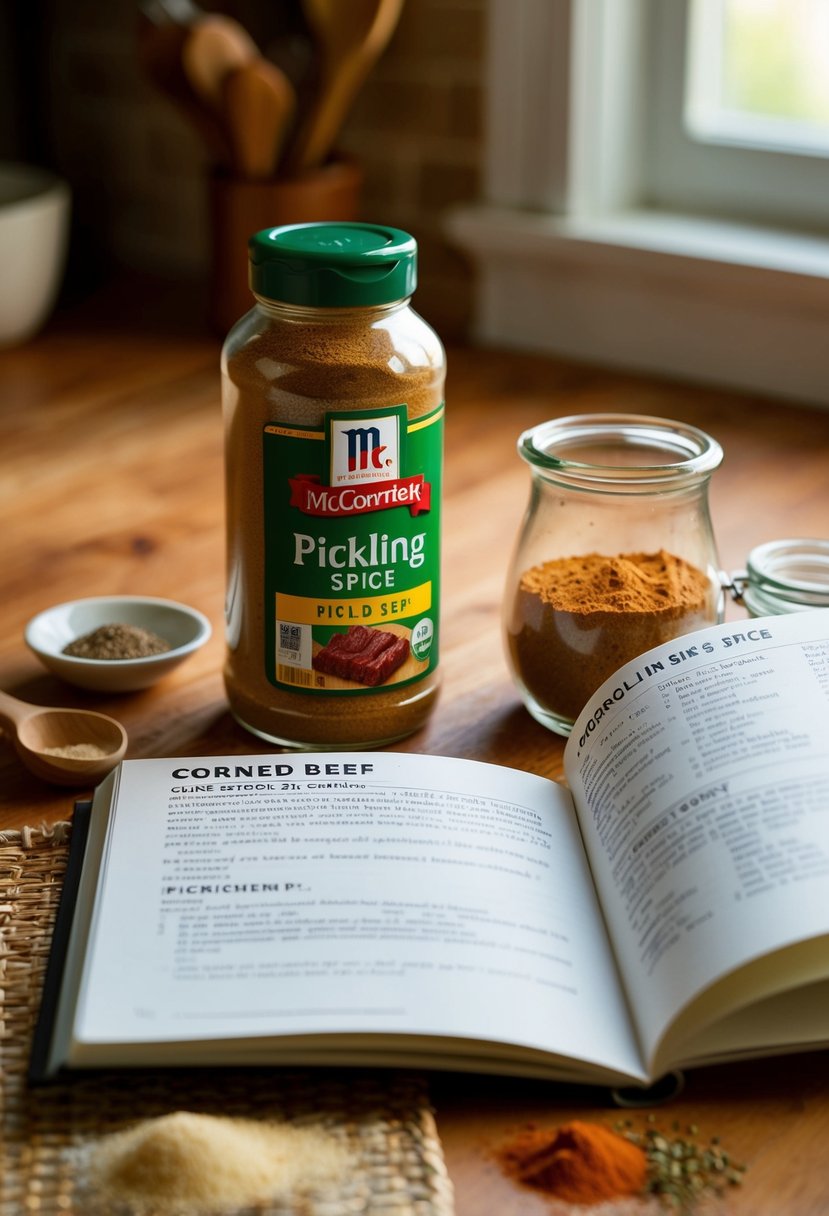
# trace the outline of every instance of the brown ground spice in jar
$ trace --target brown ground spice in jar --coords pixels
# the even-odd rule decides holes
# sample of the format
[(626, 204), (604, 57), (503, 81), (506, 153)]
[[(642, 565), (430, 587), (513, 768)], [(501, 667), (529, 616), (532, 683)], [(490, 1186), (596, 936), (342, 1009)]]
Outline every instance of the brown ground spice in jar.
[(652, 647), (716, 620), (711, 584), (704, 573), (685, 560), (662, 550), (655, 553), (635, 553), (606, 556), (598, 554), (554, 559), (526, 570), (519, 581), (507, 637), (512, 659), (528, 691), (541, 707), (573, 721), (594, 691), (622, 665)]
[(226, 361), (226, 481), (228, 532), (228, 648), (224, 679), (231, 707), (240, 721), (273, 738), (315, 745), (352, 745), (388, 741), (410, 734), (426, 721), (438, 694), (439, 676), (436, 672), (405, 686), (358, 697), (295, 693), (269, 682), (263, 662), (265, 617), (262, 427), (274, 422), (320, 429), (328, 412), (377, 409), (405, 403), (410, 421), (434, 411), (443, 401), (443, 351), (432, 330), (413, 312), (389, 325), (368, 325), (361, 316), (328, 318), (322, 309), (318, 318), (304, 317), (301, 323), (269, 315), (267, 327), (253, 313), (249, 340), (241, 333)]

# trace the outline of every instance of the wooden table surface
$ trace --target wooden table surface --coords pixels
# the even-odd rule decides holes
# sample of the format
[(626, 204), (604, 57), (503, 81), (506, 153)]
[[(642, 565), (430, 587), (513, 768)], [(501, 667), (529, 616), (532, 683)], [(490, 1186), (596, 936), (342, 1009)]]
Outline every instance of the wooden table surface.
[[(119, 718), (129, 731), (129, 757), (255, 753), (264, 746), (235, 725), (227, 710), (221, 678), (223, 579), (222, 429), (219, 408), (218, 343), (194, 324), (162, 323), (165, 310), (113, 308), (65, 312), (36, 341), (0, 356), (0, 689), (36, 703), (96, 708)], [(490, 760), (552, 776), (560, 775), (562, 742), (528, 717), (512, 687), (501, 650), (499, 609), (507, 561), (525, 503), (529, 477), (514, 450), (521, 429), (556, 415), (604, 410), (659, 414), (692, 422), (711, 432), (725, 448), (725, 461), (712, 482), (711, 505), (723, 569), (740, 569), (753, 545), (779, 536), (829, 536), (829, 413), (515, 354), (449, 350), (442, 634), (443, 693), (432, 722), (398, 749)], [(815, 1054), (693, 1072), (680, 1099), (653, 1111), (658, 1127), (698, 1125), (700, 1138), (719, 1135), (724, 1146), (749, 1166), (745, 1181), (717, 1210), (773, 1216), (815, 1216), (829, 1212), (829, 1056)], [(215, 629), (210, 644), (154, 689), (120, 697), (77, 692), (46, 673), (23, 644), (23, 628), (33, 613), (62, 600), (108, 593), (146, 594), (180, 599), (206, 612)], [(545, 1084), (449, 1075), (434, 1077), (433, 1095), (460, 1216), (528, 1216), (553, 1211), (546, 1200), (502, 1177), (492, 1152), (508, 1133), (530, 1120), (551, 1127), (575, 1115), (613, 1124), (620, 1115), (591, 1093)], [(71, 814), (72, 794), (39, 782), (21, 769), (8, 742), (0, 738), (0, 828), (55, 821)]]

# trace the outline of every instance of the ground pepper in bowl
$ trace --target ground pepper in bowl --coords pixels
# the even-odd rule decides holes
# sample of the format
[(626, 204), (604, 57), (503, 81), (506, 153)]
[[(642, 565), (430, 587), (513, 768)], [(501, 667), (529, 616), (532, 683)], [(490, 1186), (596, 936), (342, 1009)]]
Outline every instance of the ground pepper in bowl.
[(112, 623), (102, 625), (69, 643), (63, 648), (62, 653), (71, 657), (99, 660), (126, 660), (146, 657), (167, 652), (171, 649), (170, 643), (153, 632), (130, 624)]
[(715, 618), (709, 577), (690, 563), (662, 549), (654, 553), (625, 553), (610, 557), (596, 553), (550, 560), (527, 569), (520, 577), (509, 616), (507, 631), (508, 646), (515, 670), (535, 702), (544, 709), (573, 721), (596, 689), (623, 664), (652, 647), (711, 622)]

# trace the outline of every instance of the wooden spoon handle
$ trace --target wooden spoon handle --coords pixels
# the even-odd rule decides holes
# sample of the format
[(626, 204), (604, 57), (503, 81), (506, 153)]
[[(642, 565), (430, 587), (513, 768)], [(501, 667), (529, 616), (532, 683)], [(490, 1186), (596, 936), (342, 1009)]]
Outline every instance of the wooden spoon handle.
[(260, 57), (229, 71), (223, 82), (224, 114), (232, 148), (234, 169), (245, 178), (256, 180), (273, 177), (295, 106), (295, 93), (287, 77), (276, 66)]
[(7, 729), (11, 726), (15, 730), (38, 708), (0, 691), (0, 725)]
[(370, 65), (361, 63), (341, 65), (337, 72), (321, 85), (320, 91), (308, 111), (296, 135), (285, 161), (286, 171), (294, 173), (318, 167), (324, 162), (333, 149), (349, 110), (368, 72)]
[(181, 52), (182, 63), (185, 75), (194, 93), (211, 111), (220, 113), (222, 104), (222, 83), (228, 72), (258, 57), (257, 47), (244, 28), (232, 19), (217, 14), (206, 16), (191, 28)]
[(365, 0), (357, 7), (341, 4), (336, 0), (305, 0), (306, 15), (321, 47), (323, 67), (317, 92), (308, 114), (301, 124), (285, 161), (287, 171), (296, 172), (318, 166), (330, 155), (353, 103), (366, 78), (386, 47), (397, 25), (404, 0)]

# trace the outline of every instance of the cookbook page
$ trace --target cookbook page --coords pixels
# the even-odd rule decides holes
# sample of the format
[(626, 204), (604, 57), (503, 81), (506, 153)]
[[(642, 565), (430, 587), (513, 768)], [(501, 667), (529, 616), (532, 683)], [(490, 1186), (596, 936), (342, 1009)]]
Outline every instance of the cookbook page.
[(440, 757), (361, 752), (125, 762), (122, 768), (104, 853), (74, 1033), (78, 1043), (158, 1042), (342, 1033), (457, 1036), (542, 1049), (639, 1077), (643, 1070), (568, 794), (549, 780), (505, 768)]
[[(781, 950), (768, 965), (757, 964), (699, 1006), (700, 1020), (708, 1023), (748, 1000), (829, 975), (829, 952), (819, 936), (829, 934), (829, 728), (829, 612), (819, 610), (710, 627), (654, 649), (627, 665), (597, 691), (576, 722), (565, 752), (565, 762), (596, 884), (650, 1064), (661, 1039), (688, 1002), (718, 978), (764, 955)], [(680, 1022), (683, 1037), (701, 1027), (687, 1017)]]

